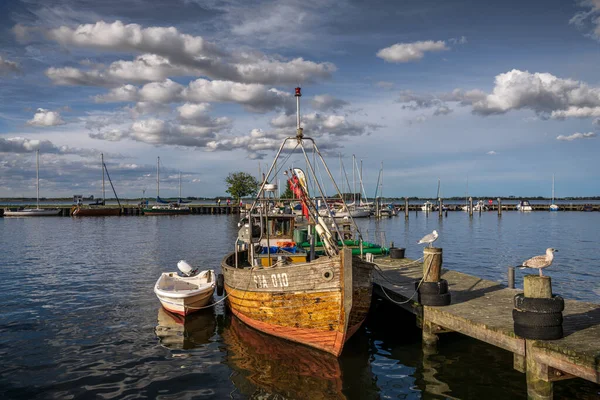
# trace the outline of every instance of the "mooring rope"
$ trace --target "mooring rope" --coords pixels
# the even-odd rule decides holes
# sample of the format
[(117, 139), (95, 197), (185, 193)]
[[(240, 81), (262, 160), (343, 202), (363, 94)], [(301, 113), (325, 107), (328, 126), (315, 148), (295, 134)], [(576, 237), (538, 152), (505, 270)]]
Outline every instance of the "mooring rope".
[[(390, 297), (385, 290), (384, 286), (380, 285), (382, 291), (387, 298), (392, 302), (396, 304), (401, 305), (406, 304), (412, 300), (415, 295), (418, 291), (424, 279), (428, 274), (431, 266), (433, 262), (433, 257), (431, 257), (430, 262), (425, 273), (424, 274), (415, 290), (411, 296), (405, 301), (399, 302), (391, 298)], [(390, 283), (391, 283), (395, 286), (404, 286), (399, 284), (392, 282), (386, 277), (382, 274), (383, 272), (379, 266), (375, 264), (377, 267), (376, 269), (382, 277)]]

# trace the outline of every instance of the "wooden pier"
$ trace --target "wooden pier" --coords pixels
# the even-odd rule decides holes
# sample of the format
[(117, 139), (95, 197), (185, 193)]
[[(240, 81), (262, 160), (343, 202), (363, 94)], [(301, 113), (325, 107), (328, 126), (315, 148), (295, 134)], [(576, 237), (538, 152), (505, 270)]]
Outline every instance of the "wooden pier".
[(409, 259), (392, 259), (388, 257), (376, 257), (374, 262), (380, 267), (375, 275), (374, 293), (389, 302), (417, 315), (417, 323), (423, 330), (423, 341), (424, 351), (431, 346), (435, 347), (439, 334), (447, 332), (457, 332), (514, 353), (514, 369), (527, 374), (528, 398), (539, 400), (552, 399), (552, 382), (560, 380), (578, 377), (600, 384), (600, 305), (566, 299), (563, 320), (564, 338), (550, 341), (527, 340), (514, 335), (512, 313), (514, 295), (523, 291), (509, 288), (502, 284), (455, 271), (442, 270), (442, 278), (447, 280), (453, 303), (444, 307), (423, 306), (417, 303), (414, 282), (423, 276), (423, 264)]
[[(203, 204), (201, 205), (187, 205), (190, 209), (190, 214), (211, 215), (218, 215), (239, 214), (240, 210), (244, 208), (244, 206), (240, 207), (239, 205), (221, 205)], [(121, 216), (140, 216), (144, 215), (141, 207), (137, 205), (123, 205), (121, 208)], [(57, 208), (61, 210), (58, 216), (70, 216), (71, 205), (64, 206), (43, 206), (40, 208)], [(4, 214), (4, 209), (0, 207), (0, 216)], [(25, 207), (34, 208), (36, 205), (25, 205)], [(13, 209), (17, 207), (9, 207)]]

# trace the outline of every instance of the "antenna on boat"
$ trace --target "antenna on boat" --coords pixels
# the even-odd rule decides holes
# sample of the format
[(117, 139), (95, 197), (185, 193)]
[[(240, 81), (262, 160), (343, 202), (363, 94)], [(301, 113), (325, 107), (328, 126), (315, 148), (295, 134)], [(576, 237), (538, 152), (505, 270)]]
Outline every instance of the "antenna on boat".
[(296, 87), (295, 90), (295, 94), (297, 106), (297, 133), (296, 137), (298, 141), (302, 140), (303, 136), (303, 128), (301, 128), (300, 123), (300, 97), (302, 96), (300, 87)]

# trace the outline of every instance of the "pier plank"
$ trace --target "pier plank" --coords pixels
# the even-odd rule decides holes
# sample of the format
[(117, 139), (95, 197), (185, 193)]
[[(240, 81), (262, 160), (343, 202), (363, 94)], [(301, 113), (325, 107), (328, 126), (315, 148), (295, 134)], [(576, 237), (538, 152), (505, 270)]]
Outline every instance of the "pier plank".
[[(375, 263), (380, 267), (374, 275), (375, 293), (394, 302), (407, 302), (402, 307), (441, 327), (461, 333), (512, 352), (520, 357), (526, 356), (526, 341), (514, 334), (512, 312), (514, 295), (522, 290), (508, 288), (502, 284), (455, 271), (442, 270), (442, 278), (447, 280), (452, 297), (452, 304), (444, 307), (432, 307), (419, 305), (416, 300), (417, 296), (407, 301), (414, 293), (414, 281), (422, 277), (422, 263), (407, 259), (392, 259), (388, 257), (375, 257)], [(556, 375), (547, 377), (548, 381), (564, 378), (564, 373), (580, 377), (600, 384), (600, 305), (566, 299), (563, 324), (565, 335), (563, 339), (551, 341), (536, 341), (531, 348), (529, 356), (552, 369)]]

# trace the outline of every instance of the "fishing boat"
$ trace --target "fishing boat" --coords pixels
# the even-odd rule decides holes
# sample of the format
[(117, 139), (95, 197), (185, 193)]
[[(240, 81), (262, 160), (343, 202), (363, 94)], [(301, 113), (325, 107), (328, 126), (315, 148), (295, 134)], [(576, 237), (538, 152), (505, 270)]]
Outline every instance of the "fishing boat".
[(421, 210), (425, 212), (430, 212), (434, 210), (434, 205), (432, 202), (428, 201), (427, 201), (421, 206)]
[(157, 192), (156, 203), (150, 207), (146, 207), (142, 209), (144, 215), (183, 215), (190, 214), (190, 208), (183, 203), (187, 203), (181, 199), (181, 172), (179, 175), (179, 200), (176, 202), (170, 202), (165, 200), (160, 197), (160, 156), (157, 159)]
[(555, 197), (554, 190), (554, 175), (553, 173), (552, 180), (552, 198), (551, 203), (549, 207), (549, 211), (554, 212), (559, 210), (559, 206), (554, 203), (555, 200), (554, 195)]
[[(300, 123), (300, 88), (296, 88), (297, 110), (297, 125), (296, 136), (284, 139), (248, 213), (240, 223), (241, 227), (234, 245), (234, 251), (226, 255), (221, 263), (228, 306), (236, 317), (248, 325), (263, 332), (325, 351), (336, 356), (340, 355), (347, 340), (359, 329), (367, 314), (371, 301), (373, 264), (365, 260), (364, 253), (354, 256), (350, 247), (343, 242), (339, 246), (338, 239), (344, 236), (335, 218), (325, 220), (318, 212), (313, 197), (318, 197), (326, 204), (326, 198), (322, 184), (317, 178), (313, 164), (307, 155), (309, 151), (315, 156), (315, 160), (326, 169), (328, 177), (333, 178), (314, 140), (304, 135)], [(297, 152), (305, 157), (309, 177), (299, 168), (291, 168), (285, 171), (291, 188), (303, 205), (314, 239), (319, 236), (324, 248), (324, 255), (317, 255), (312, 248), (307, 252), (293, 241), (295, 215), (278, 214), (262, 211), (258, 212), (260, 204), (271, 200), (264, 195), (264, 188), (275, 175), (275, 167), (284, 148), (289, 155)], [(308, 193), (307, 178), (313, 179), (316, 192), (313, 196)], [(339, 198), (344, 199), (335, 181), (331, 179)], [(350, 215), (348, 222), (356, 226), (354, 219)], [(362, 236), (356, 227), (360, 246)]]
[(191, 266), (186, 261), (182, 260), (178, 262), (178, 267), (181, 273), (173, 272), (165, 272), (161, 274), (154, 287), (154, 291), (164, 308), (171, 312), (184, 316), (199, 310), (205, 308), (210, 301), (216, 286), (216, 282), (214, 270), (205, 270), (200, 272)]
[(47, 216), (57, 216), (61, 210), (53, 208), (41, 209), (39, 203), (39, 150), (36, 150), (36, 208), (25, 208), (16, 210), (12, 210), (9, 208), (5, 208), (3, 215), (6, 217), (24, 217)]
[[(101, 154), (102, 184), (102, 199), (97, 199), (95, 203), (84, 205), (79, 203), (74, 205), (71, 209), (71, 216), (81, 217), (82, 216), (117, 216), (121, 214), (121, 206), (120, 201), (117, 195), (104, 161), (103, 154)], [(118, 204), (118, 207), (105, 206), (105, 172), (110, 184)]]

